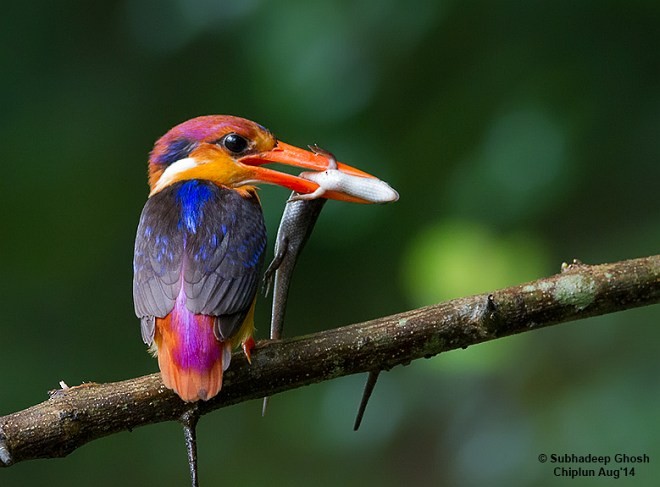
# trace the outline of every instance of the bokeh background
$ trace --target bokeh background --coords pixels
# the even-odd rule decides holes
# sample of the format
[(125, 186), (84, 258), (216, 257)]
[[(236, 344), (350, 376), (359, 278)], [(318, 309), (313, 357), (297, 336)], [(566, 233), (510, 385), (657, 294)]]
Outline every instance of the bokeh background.
[[(285, 334), (293, 336), (373, 318), (456, 297), (515, 284), (556, 273), (562, 261), (609, 262), (658, 253), (660, 239), (660, 2), (575, 2), (370, 0), (322, 2), (293, 1), (129, 0), (113, 2), (5, 2), (0, 20), (0, 119), (2, 228), (0, 238), (0, 416), (39, 402), (60, 382), (115, 381), (157, 371), (157, 363), (145, 352), (133, 310), (131, 290), (133, 237), (146, 195), (146, 157), (153, 141), (176, 123), (201, 114), (231, 113), (259, 121), (283, 140), (298, 145), (318, 143), (346, 161), (382, 177), (401, 192), (397, 204), (370, 207), (330, 202), (296, 270)], [(347, 485), (564, 485), (569, 480), (553, 477), (554, 465), (538, 463), (539, 453), (648, 454), (652, 461), (619, 485), (657, 485), (660, 478), (659, 306), (558, 326), (448, 353), (382, 374), (359, 433), (351, 430), (365, 376), (350, 377), (277, 395), (263, 420), (256, 400), (206, 415), (199, 424), (201, 485)], [(189, 485), (181, 427), (170, 422), (123, 433), (88, 444), (65, 459), (32, 461), (0, 470), (0, 486), (79, 485)], [(288, 191), (270, 186), (261, 192), (272, 243)], [(270, 302), (261, 298), (257, 316), (260, 339), (267, 336)], [(602, 485), (603, 479), (582, 479), (579, 485)]]

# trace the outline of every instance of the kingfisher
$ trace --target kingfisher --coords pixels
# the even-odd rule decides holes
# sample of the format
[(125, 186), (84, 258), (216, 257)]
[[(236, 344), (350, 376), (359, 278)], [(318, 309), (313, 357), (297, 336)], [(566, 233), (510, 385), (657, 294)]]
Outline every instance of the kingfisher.
[[(336, 185), (324, 188), (312, 180), (263, 167), (267, 163), (280, 163), (318, 172), (328, 170), (328, 160), (324, 155), (280, 142), (269, 130), (254, 122), (234, 116), (212, 115), (194, 118), (175, 126), (155, 143), (148, 162), (149, 196), (141, 214), (135, 243), (133, 291), (135, 311), (140, 320), (142, 339), (157, 358), (164, 384), (186, 402), (211, 399), (221, 390), (224, 371), (229, 367), (232, 351), (241, 344), (248, 362), (253, 345), (254, 315), (257, 289), (267, 243), (266, 229), (256, 187), (260, 183), (279, 185), (301, 194), (358, 203), (372, 203), (354, 192), (346, 192)], [(353, 177), (378, 179), (347, 164), (337, 163), (332, 169)]]

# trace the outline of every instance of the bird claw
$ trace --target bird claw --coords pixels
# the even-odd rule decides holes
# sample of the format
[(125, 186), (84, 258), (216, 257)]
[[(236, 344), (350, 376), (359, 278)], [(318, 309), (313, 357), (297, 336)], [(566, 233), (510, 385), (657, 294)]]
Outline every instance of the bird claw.
[(251, 353), (255, 346), (255, 342), (253, 337), (250, 337), (242, 343), (242, 348), (245, 356), (249, 363), (251, 364)]

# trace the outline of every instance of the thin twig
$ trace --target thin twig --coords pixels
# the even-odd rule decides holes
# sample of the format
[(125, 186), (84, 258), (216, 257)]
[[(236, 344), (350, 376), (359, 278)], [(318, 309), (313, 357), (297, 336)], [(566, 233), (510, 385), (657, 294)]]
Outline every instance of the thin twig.
[[(254, 350), (251, 366), (239, 354), (235, 354), (220, 394), (210, 401), (198, 403), (200, 415), (233, 404), (278, 393), (290, 389), (346, 375), (375, 370), (386, 370), (416, 359), (551, 325), (660, 302), (660, 255), (610, 264), (590, 266), (577, 263), (563, 267), (562, 274), (486, 294), (476, 295), (365, 322), (292, 339), (259, 342)], [(29, 459), (65, 456), (89, 441), (118, 432), (157, 422), (179, 420), (189, 406), (164, 387), (158, 373), (114, 383), (88, 384), (57, 391), (48, 401), (0, 418), (0, 466), (7, 466)]]
[(381, 370), (369, 371), (366, 383), (363, 390), (363, 393), (356, 417), (354, 423), (354, 431), (358, 430), (360, 426), (368, 403), (370, 399), (378, 379)]
[(194, 404), (181, 416), (180, 421), (182, 424), (184, 432), (184, 437), (186, 448), (192, 487), (199, 487), (197, 460), (197, 445), (196, 428), (200, 415), (196, 404)]

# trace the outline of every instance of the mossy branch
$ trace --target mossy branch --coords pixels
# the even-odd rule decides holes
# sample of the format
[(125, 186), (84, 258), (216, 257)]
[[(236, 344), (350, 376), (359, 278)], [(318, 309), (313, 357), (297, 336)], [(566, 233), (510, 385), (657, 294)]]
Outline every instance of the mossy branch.
[[(234, 356), (221, 393), (213, 399), (198, 404), (201, 415), (229, 405), (350, 374), (390, 368), (439, 353), (547, 326), (660, 302), (660, 255), (591, 267), (578, 262), (563, 266), (560, 274), (551, 277), (485, 294), (476, 295), (314, 334), (280, 341), (261, 341), (255, 349), (251, 366), (238, 353)], [(179, 420), (189, 407), (163, 385), (158, 373), (114, 383), (84, 385), (55, 391), (48, 400), (29, 408), (0, 418), (0, 466), (6, 467), (24, 460), (65, 456), (89, 441), (118, 432), (157, 422)]]

